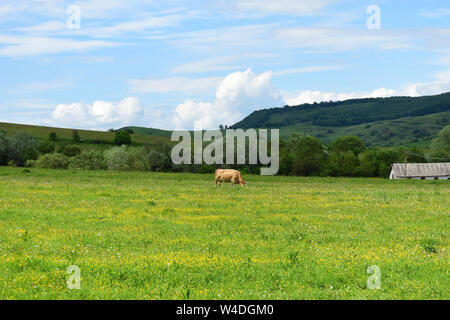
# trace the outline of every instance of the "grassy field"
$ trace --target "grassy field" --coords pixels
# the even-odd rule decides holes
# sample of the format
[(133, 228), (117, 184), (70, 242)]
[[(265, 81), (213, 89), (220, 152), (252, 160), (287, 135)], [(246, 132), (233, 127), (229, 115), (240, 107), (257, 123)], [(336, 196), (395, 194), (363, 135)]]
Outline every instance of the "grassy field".
[[(86, 130), (77, 130), (81, 138), (86, 142), (78, 143), (74, 143), (72, 137), (73, 129), (59, 128), (40, 126), (17, 124), (0, 122), (0, 130), (6, 131), (8, 135), (12, 135), (20, 131), (24, 131), (32, 134), (36, 139), (43, 140), (48, 140), (50, 132), (55, 132), (60, 140), (55, 144), (63, 143), (69, 141), (73, 144), (78, 145), (83, 150), (98, 149), (103, 150), (111, 147), (116, 133), (109, 132)], [(143, 133), (141, 134), (137, 133), (132, 135), (133, 143), (142, 144), (154, 145), (162, 142), (166, 142), (171, 138), (167, 136), (165, 131), (155, 129), (149, 134)], [(92, 141), (98, 141), (95, 143)]]
[(321, 138), (324, 143), (328, 144), (340, 137), (352, 135), (362, 138), (365, 143), (372, 147), (389, 146), (406, 146), (429, 147), (432, 139), (436, 137), (439, 132), (445, 125), (440, 122), (444, 119), (450, 119), (450, 111), (415, 117), (408, 117), (391, 120), (377, 121), (358, 125), (335, 127), (325, 127), (315, 126), (310, 123), (299, 124), (283, 127), (280, 130), (282, 136), (286, 138), (295, 133), (299, 133), (312, 135)]
[[(450, 299), (448, 240), (450, 204), (450, 185), (448, 181), (393, 181), (378, 179), (344, 179), (246, 176), (248, 188), (225, 186), (214, 188), (212, 175), (128, 172), (33, 170), (28, 173), (22, 168), (0, 167), (0, 299), (440, 299)], [(69, 265), (77, 265), (81, 271), (81, 290), (68, 290), (66, 284)], [(367, 289), (367, 267), (377, 265), (381, 271), (381, 290)]]

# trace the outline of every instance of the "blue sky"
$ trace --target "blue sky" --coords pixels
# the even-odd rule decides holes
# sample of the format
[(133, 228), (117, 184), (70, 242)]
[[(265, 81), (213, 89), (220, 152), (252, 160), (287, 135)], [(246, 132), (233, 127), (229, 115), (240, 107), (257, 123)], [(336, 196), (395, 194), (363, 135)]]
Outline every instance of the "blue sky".
[[(168, 129), (201, 127), (214, 129), (219, 124), (233, 124), (255, 110), (268, 107), (361, 97), (404, 95), (413, 96), (435, 94), (450, 91), (450, 8), (448, 1), (404, 1), (324, 0), (310, 1), (222, 0), (200, 1), (103, 0), (83, 1), (39, 0), (0, 1), (0, 121), (93, 129), (117, 128), (128, 124)], [(375, 11), (367, 12), (369, 5), (379, 8), (379, 21)], [(370, 23), (380, 21), (379, 28), (367, 27), (368, 18)]]

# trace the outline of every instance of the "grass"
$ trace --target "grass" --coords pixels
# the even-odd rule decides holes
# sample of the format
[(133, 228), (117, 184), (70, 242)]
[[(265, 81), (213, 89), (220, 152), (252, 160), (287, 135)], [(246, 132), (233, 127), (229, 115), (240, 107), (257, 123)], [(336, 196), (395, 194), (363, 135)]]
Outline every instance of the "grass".
[(450, 111), (421, 116), (400, 118), (399, 119), (378, 121), (366, 123), (358, 125), (335, 127), (327, 127), (315, 126), (310, 123), (302, 123), (290, 126), (281, 127), (280, 132), (282, 137), (288, 137), (294, 133), (307, 134), (321, 138), (324, 143), (328, 144), (342, 136), (357, 136), (363, 139), (366, 144), (373, 147), (390, 146), (398, 146), (402, 145), (406, 146), (429, 147), (431, 141), (448, 122), (442, 123), (443, 119), (450, 119)]
[[(48, 140), (50, 132), (54, 132), (57, 134), (59, 141), (57, 144), (69, 141), (73, 144), (79, 145), (83, 150), (98, 149), (103, 150), (111, 147), (114, 141), (115, 133), (110, 132), (87, 130), (76, 130), (79, 132), (81, 139), (86, 141), (82, 143), (74, 143), (72, 135), (74, 129), (59, 128), (40, 126), (6, 123), (0, 122), (0, 130), (5, 130), (9, 136), (19, 131), (24, 131), (32, 134), (36, 138), (40, 140)], [(137, 133), (132, 135), (132, 142), (139, 144), (145, 144), (154, 145), (162, 142), (166, 142), (171, 138), (164, 134), (158, 134), (159, 131), (163, 132), (165, 131), (155, 129), (152, 133), (152, 135), (143, 133), (141, 134)], [(92, 141), (96, 141), (98, 143), (93, 143)]]
[[(176, 173), (94, 172), (46, 170), (0, 167), (0, 299), (417, 299), (449, 299), (449, 267), (448, 244), (450, 193), (448, 181), (393, 181), (378, 179), (313, 178), (245, 176), (248, 188), (225, 186), (213, 188), (213, 176)], [(67, 269), (72, 264), (81, 269), (81, 290), (70, 290), (66, 288)], [(381, 271), (381, 290), (367, 289), (367, 267), (377, 265)]]

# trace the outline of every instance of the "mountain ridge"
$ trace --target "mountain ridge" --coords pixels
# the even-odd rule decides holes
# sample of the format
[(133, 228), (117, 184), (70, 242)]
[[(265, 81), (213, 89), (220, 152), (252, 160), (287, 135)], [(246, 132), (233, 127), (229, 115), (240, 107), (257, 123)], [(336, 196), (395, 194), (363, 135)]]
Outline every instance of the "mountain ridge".
[(242, 120), (230, 127), (235, 129), (264, 128), (279, 128), (282, 137), (287, 137), (293, 133), (308, 134), (322, 139), (325, 143), (344, 135), (354, 135), (359, 136), (370, 145), (377, 146), (384, 146), (428, 143), (444, 126), (450, 123), (450, 92), (437, 95), (413, 97), (364, 98), (347, 100), (335, 102), (325, 102), (256, 110)]

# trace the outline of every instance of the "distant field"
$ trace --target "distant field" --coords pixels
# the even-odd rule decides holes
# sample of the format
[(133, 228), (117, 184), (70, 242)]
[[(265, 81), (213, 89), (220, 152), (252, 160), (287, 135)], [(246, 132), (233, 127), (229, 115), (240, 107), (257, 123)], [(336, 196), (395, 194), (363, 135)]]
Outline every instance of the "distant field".
[(280, 130), (282, 136), (287, 137), (294, 133), (307, 134), (321, 138), (326, 145), (342, 136), (357, 136), (363, 139), (364, 142), (370, 146), (406, 146), (429, 147), (431, 141), (444, 126), (440, 123), (444, 119), (450, 119), (450, 111), (423, 116), (413, 117), (407, 117), (398, 119), (378, 121), (358, 125), (337, 127), (326, 127), (314, 126), (310, 123), (306, 123), (283, 127)]
[[(20, 124), (4, 123), (0, 122), (0, 130), (5, 130), (9, 136), (19, 131), (25, 131), (31, 133), (35, 138), (43, 140), (48, 139), (51, 132), (55, 132), (60, 139), (65, 140), (72, 140), (72, 135), (73, 129), (57, 128), (41, 126), (25, 125)], [(88, 145), (87, 148), (91, 147), (102, 148), (101, 143), (90, 143), (95, 140), (101, 140), (106, 146), (102, 147), (105, 149), (107, 145), (113, 143), (115, 134), (110, 132), (86, 130), (77, 130), (79, 133), (82, 140), (88, 141), (84, 143), (79, 143), (79, 145), (84, 146)], [(156, 143), (169, 140), (167, 136), (155, 134), (159, 130), (155, 130), (152, 135), (146, 134), (133, 134), (132, 137), (133, 142), (140, 144), (156, 144)]]
[[(212, 175), (128, 172), (33, 170), (27, 174), (23, 168), (0, 167), (0, 299), (450, 299), (448, 239), (450, 203), (450, 186), (448, 181), (394, 181), (379, 179), (313, 178), (245, 176), (248, 188), (225, 186), (214, 188)], [(66, 286), (66, 268), (76, 264), (81, 270), (81, 290), (68, 290)], [(366, 267), (377, 264), (381, 271), (381, 290), (368, 290)]]

